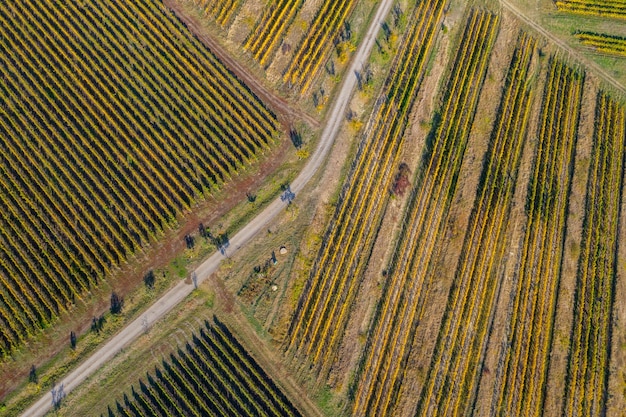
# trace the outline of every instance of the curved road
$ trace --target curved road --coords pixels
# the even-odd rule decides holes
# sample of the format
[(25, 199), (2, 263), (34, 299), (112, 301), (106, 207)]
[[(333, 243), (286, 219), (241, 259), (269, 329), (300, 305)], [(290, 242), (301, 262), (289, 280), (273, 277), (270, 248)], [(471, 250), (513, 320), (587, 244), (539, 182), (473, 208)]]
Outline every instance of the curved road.
[[(290, 191), (295, 194), (301, 191), (322, 165), (340, 129), (348, 103), (356, 84), (355, 71), (359, 71), (367, 60), (373, 47), (378, 32), (392, 5), (392, 0), (382, 0), (363, 40), (360, 45), (344, 80), (316, 149), (300, 174), (291, 184)], [(194, 287), (181, 281), (143, 313), (111, 339), (102, 347), (58, 383), (66, 395), (111, 359), (122, 349), (129, 345), (143, 333), (146, 321), (149, 326), (164, 316), (187, 296), (191, 293)], [(230, 240), (227, 251), (230, 256), (242, 247), (259, 232), (265, 229), (269, 222), (281, 213), (288, 203), (284, 195), (274, 201), (256, 217), (234, 236)], [(195, 271), (198, 283), (208, 278), (219, 266), (224, 256), (221, 252), (216, 252), (199, 266)], [(24, 412), (23, 416), (42, 416), (52, 408), (52, 393), (50, 391)]]

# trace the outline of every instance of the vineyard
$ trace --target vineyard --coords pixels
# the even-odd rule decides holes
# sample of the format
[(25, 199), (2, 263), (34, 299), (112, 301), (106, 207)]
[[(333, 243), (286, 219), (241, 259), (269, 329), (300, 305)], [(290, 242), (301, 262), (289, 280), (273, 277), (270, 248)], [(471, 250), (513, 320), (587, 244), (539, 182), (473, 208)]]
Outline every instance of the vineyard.
[(300, 416), (300, 413), (273, 381), (248, 353), (224, 324), (215, 319), (215, 324), (207, 323), (193, 339), (175, 353), (171, 353), (168, 362), (164, 359), (161, 367), (156, 367), (153, 375), (147, 373), (145, 382), (139, 379), (138, 388), (132, 387), (130, 394), (125, 394), (123, 400), (118, 400), (113, 407), (108, 407), (108, 416), (267, 416)]
[(536, 415), (542, 409), (547, 380), (550, 348), (553, 334), (556, 299), (560, 279), (568, 202), (582, 95), (583, 75), (553, 58), (549, 71), (544, 93), (533, 174), (529, 183), (526, 210), (528, 216), (518, 269), (516, 273), (517, 284), (514, 290), (514, 299), (512, 313), (508, 320), (510, 326), (507, 347), (504, 353), (503, 377), (498, 386), (494, 405), (498, 415)]
[(626, 19), (626, 0), (557, 0), (555, 3), (558, 10), (580, 14), (616, 18)]
[(444, 1), (422, 2), (412, 13), (414, 24), (399, 52), (393, 66), (392, 77), (388, 79), (380, 95), (382, 104), (373, 114), (357, 156), (348, 178), (344, 184), (340, 200), (308, 279), (289, 329), (287, 347), (291, 351), (303, 354), (319, 368), (324, 365), (328, 368), (331, 364), (346, 327), (349, 313), (358, 290), (381, 223), (390, 194), (393, 170), (398, 166), (399, 152), (409, 113), (424, 74), (425, 64), (434, 40), (435, 29), (440, 22)]
[(387, 274), (388, 278), (372, 329), (367, 340), (365, 354), (362, 360), (362, 373), (355, 391), (353, 410), (354, 415), (365, 415), (368, 411), (375, 415), (392, 415), (402, 377), (402, 373), (416, 324), (416, 315), (423, 300), (422, 290), (431, 259), (438, 249), (437, 236), (446, 220), (473, 118), (481, 85), (485, 77), (488, 59), (498, 27), (498, 16), (474, 9), (468, 18), (447, 85), (445, 98), (441, 110), (441, 118), (425, 163), (420, 185), (413, 191), (403, 222), (403, 227)]
[(285, 71), (284, 80), (288, 85), (298, 85), (302, 93), (306, 92), (315, 76), (319, 70), (327, 60), (332, 50), (332, 45), (336, 42), (342, 28), (356, 5), (357, 0), (324, 0), (314, 19), (296, 50), (288, 67)]
[(588, 181), (582, 244), (576, 283), (576, 290), (574, 302), (574, 321), (569, 354), (567, 381), (563, 412), (563, 416), (606, 415), (606, 409), (612, 320), (617, 259), (617, 242), (623, 180), (624, 144), (626, 140), (626, 108), (600, 92), (597, 97), (594, 140)]
[(1, 141), (0, 224), (0, 352), (3, 356), (80, 299), (104, 277), (176, 224), (176, 218), (230, 179), (241, 168), (251, 163), (277, 138), (279, 126), (274, 115), (173, 17), (152, 0), (130, 1), (100, 0), (86, 3), (68, 2), (3, 3), (0, 7), (0, 75), (0, 123)]
[(40, 1), (12, 0), (0, 6), (0, 416), (81, 415), (95, 409), (103, 416), (565, 416), (619, 416), (626, 410), (626, 220), (623, 216), (626, 144), (626, 0), (473, 1), (423, 0), (132, 0)]
[(271, 0), (263, 10), (262, 14), (244, 43), (244, 49), (249, 50), (262, 67), (266, 67), (276, 51), (299, 10), (302, 6), (305, 0)]
[(589, 32), (579, 32), (574, 35), (579, 39), (582, 44), (590, 47), (599, 52), (609, 54), (622, 56), (626, 56), (626, 38)]
[(188, 2), (192, 2), (197, 7), (201, 9), (204, 15), (213, 19), (222, 27), (228, 27), (236, 15), (237, 11), (245, 0), (185, 0)]
[(418, 415), (455, 415), (467, 413), (470, 408), (477, 390), (480, 376), (480, 365), (484, 359), (484, 350), (494, 306), (494, 300), (504, 252), (512, 200), (530, 108), (530, 90), (526, 83), (535, 43), (534, 39), (522, 34), (513, 56), (483, 169), (481, 179), (465, 236), (453, 283), (448, 296), (448, 301), (430, 366), (418, 405)]

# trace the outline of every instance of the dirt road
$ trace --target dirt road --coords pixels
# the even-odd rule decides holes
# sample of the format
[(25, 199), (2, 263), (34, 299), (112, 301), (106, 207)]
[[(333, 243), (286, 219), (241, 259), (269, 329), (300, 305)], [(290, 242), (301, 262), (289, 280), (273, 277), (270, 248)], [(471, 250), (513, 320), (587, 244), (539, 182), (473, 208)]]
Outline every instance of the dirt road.
[(242, 65), (230, 56), (216, 40), (204, 34), (194, 19), (182, 13), (176, 1), (170, 0), (163, 0), (164, 4), (172, 10), (180, 20), (184, 22), (187, 26), (219, 59), (228, 68), (241, 80), (265, 103), (275, 112), (279, 120), (287, 126), (291, 126), (294, 120), (303, 120), (316, 129), (320, 125), (319, 121), (298, 109), (293, 108), (286, 100), (278, 96), (268, 89)]
[[(300, 192), (322, 165), (328, 154), (339, 131), (351, 96), (357, 81), (354, 74), (361, 69), (371, 53), (377, 34), (392, 5), (392, 0), (382, 0), (361, 44), (358, 49), (344, 80), (316, 149), (300, 174), (291, 184), (290, 192), (296, 195)], [(60, 381), (57, 387), (62, 387), (65, 394), (70, 392), (144, 332), (146, 321), (150, 327), (166, 314), (192, 292), (193, 286), (181, 281), (135, 320), (130, 323), (101, 348)], [(231, 255), (242, 247), (260, 231), (266, 230), (268, 223), (282, 212), (287, 205), (288, 195), (283, 195), (272, 203), (240, 231), (230, 239), (229, 247), (225, 251), (227, 255)], [(216, 252), (199, 266), (195, 272), (199, 283), (205, 280), (217, 269), (224, 258), (224, 254)], [(23, 416), (43, 416), (52, 406), (52, 394), (49, 392), (24, 412)]]

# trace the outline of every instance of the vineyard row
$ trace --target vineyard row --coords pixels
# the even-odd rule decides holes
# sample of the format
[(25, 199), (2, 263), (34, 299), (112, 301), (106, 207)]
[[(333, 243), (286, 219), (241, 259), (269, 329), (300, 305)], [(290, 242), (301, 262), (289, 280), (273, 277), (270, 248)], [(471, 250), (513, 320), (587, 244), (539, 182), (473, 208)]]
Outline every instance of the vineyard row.
[(203, 11), (204, 15), (213, 18), (221, 27), (229, 27), (242, 4), (246, 0), (187, 0), (188, 2), (192, 2)]
[(206, 323), (206, 328), (200, 329), (198, 336), (194, 335), (191, 343), (186, 344), (185, 349), (179, 348), (177, 354), (171, 353), (169, 361), (163, 360), (162, 367), (156, 367), (154, 375), (146, 374), (146, 382), (140, 380), (138, 391), (132, 386), (130, 395), (125, 394), (122, 401), (116, 401), (114, 408), (108, 407), (108, 415), (129, 416), (207, 416), (226, 416), (243, 415), (295, 417), (302, 415), (235, 338), (225, 325), (215, 319), (215, 324)]
[(611, 346), (611, 332), (617, 259), (618, 229), (623, 183), (623, 169), (626, 121), (626, 108), (600, 91), (597, 97), (594, 139), (588, 181), (583, 233), (574, 300), (574, 321), (571, 335), (563, 416), (605, 415), (608, 391), (609, 357)]
[(604, 34), (600, 34), (591, 32), (577, 32), (575, 35), (580, 41), (584, 45), (594, 48), (598, 52), (622, 56), (626, 56), (626, 38)]
[(226, 182), (238, 169), (254, 161), (279, 132), (277, 119), (252, 93), (186, 30), (173, 15), (165, 13), (155, 0), (119, 1), (104, 0), (85, 4), (37, 2), (28, 7), (20, 2), (0, 5), (0, 74), (5, 82), (0, 84), (0, 120), (1, 146), (0, 219), (0, 320), (7, 324), (0, 334), (0, 352), (5, 354), (76, 301), (116, 267), (175, 224), (177, 216)]
[(626, 19), (626, 1), (622, 0), (557, 0), (555, 3), (558, 10), (576, 13), (586, 15), (599, 16)]
[(526, 207), (527, 221), (523, 243), (517, 270), (514, 277), (515, 286), (512, 295), (512, 305), (509, 318), (508, 342), (503, 353), (503, 377), (496, 385), (498, 393), (494, 397), (494, 407), (498, 415), (539, 415), (543, 407), (547, 377), (550, 347), (553, 333), (557, 291), (560, 279), (569, 193), (573, 170), (574, 154), (582, 96), (583, 76), (558, 60), (553, 59), (546, 79), (534, 166), (528, 190)]
[(349, 313), (363, 276), (388, 201), (393, 169), (398, 163), (399, 151), (411, 106), (421, 82), (437, 25), (440, 20), (444, 1), (422, 2), (413, 13), (411, 30), (401, 47), (381, 94), (380, 106), (374, 111), (368, 125), (367, 131), (342, 192), (333, 220), (330, 224), (302, 295), (288, 333), (288, 348), (305, 353), (312, 362), (330, 364), (335, 354), (347, 323)]
[[(445, 90), (446, 94), (440, 111), (441, 119), (432, 127), (435, 129), (432, 148), (426, 150), (421, 178), (416, 179), (419, 183), (412, 192), (402, 224), (402, 229), (387, 272), (387, 281), (367, 341), (360, 369), (355, 380), (353, 415), (391, 415), (396, 401), (416, 322), (416, 314), (422, 301), (424, 280), (438, 249), (438, 237), (446, 219), (476, 107), (478, 95), (486, 73), (487, 62), (497, 32), (499, 17), (493, 14), (473, 9), (468, 17)], [(431, 6), (438, 16), (431, 31), (438, 26), (437, 22), (443, 10), (444, 2), (432, 2)]]
[(244, 48), (252, 53), (253, 57), (258, 61), (261, 66), (266, 67), (269, 60), (273, 57), (276, 50), (285, 36), (296, 15), (304, 3), (304, 0), (271, 0), (264, 8), (262, 14), (244, 43)]
[(292, 58), (289, 65), (285, 71), (284, 80), (288, 85), (299, 85), (300, 91), (304, 93), (308, 90), (312, 81), (322, 66), (327, 60), (342, 28), (356, 5), (357, 0), (325, 0), (319, 9), (312, 23), (303, 37)]

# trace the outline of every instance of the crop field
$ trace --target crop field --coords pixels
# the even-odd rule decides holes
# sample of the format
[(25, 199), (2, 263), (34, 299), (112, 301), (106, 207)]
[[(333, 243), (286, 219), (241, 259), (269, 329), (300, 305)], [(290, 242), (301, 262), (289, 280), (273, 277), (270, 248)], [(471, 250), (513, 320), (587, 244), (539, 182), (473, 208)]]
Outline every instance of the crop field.
[(222, 27), (228, 27), (236, 15), (237, 11), (245, 0), (187, 0), (192, 2), (203, 11), (204, 15), (213, 19)]
[(280, 44), (290, 26), (304, 2), (304, 0), (273, 0), (264, 8), (262, 13), (244, 44), (244, 48), (250, 51), (261, 66), (266, 66), (273, 56)]
[(199, 330), (198, 334), (193, 336), (193, 340), (169, 355), (169, 360), (162, 360), (162, 367), (156, 367), (153, 374), (147, 373), (145, 381), (139, 380), (137, 388), (133, 386), (125, 396), (107, 409), (107, 416), (233, 416), (237, 415), (276, 416), (294, 417), (302, 415), (269, 376), (255, 361), (224, 324), (215, 319), (215, 324), (206, 323), (206, 327)]
[(590, 32), (580, 32), (575, 34), (575, 37), (579, 39), (581, 43), (592, 48), (598, 52), (622, 56), (626, 56), (626, 38), (604, 34), (598, 34)]
[(583, 76), (553, 58), (544, 92), (541, 119), (534, 168), (528, 190), (527, 209), (528, 216), (515, 292), (515, 299), (509, 323), (510, 327), (507, 349), (505, 353), (503, 377), (499, 385), (495, 408), (499, 415), (536, 415), (543, 405), (549, 360), (550, 345), (552, 341), (558, 284), (560, 278), (569, 192), (583, 85)]
[(576, 284), (574, 311), (574, 321), (569, 356), (567, 382), (563, 416), (599, 415), (604, 413), (608, 394), (607, 390), (610, 350), (611, 320), (615, 295), (617, 241), (624, 171), (624, 148), (626, 137), (625, 107), (600, 92), (597, 97), (594, 139), (588, 182), (582, 245)]
[(615, 18), (626, 19), (626, 1), (622, 0), (557, 0), (555, 3), (559, 10), (586, 15), (593, 15), (605, 17), (611, 17)]
[(81, 298), (103, 278), (174, 225), (177, 217), (230, 179), (240, 169), (255, 161), (259, 153), (266, 151), (280, 132), (276, 117), (246, 87), (170, 15), (162, 13), (156, 1), (99, 1), (84, 4), (36, 2), (27, 7), (22, 1), (0, 5), (1, 100), (0, 123), (2, 154), (0, 192), (1, 217), (0, 222), (0, 354), (5, 355)]
[[(324, 243), (318, 254), (290, 325), (287, 349), (297, 354), (302, 354), (318, 368), (325, 365), (327, 369), (331, 365), (343, 332), (369, 256), (371, 252), (390, 193), (393, 170), (398, 164), (398, 154), (411, 105), (420, 84), (435, 33), (434, 29), (440, 20), (444, 1), (422, 2), (412, 13), (416, 22), (401, 48), (394, 66), (393, 76), (387, 82), (379, 97), (388, 98), (373, 114), (357, 156), (352, 163), (352, 169), (345, 184), (331, 224), (324, 237)], [(382, 189), (382, 195), (376, 193)]]
[(471, 125), (481, 84), (484, 79), (490, 51), (498, 29), (498, 17), (490, 13), (474, 10), (468, 18), (461, 43), (455, 57), (455, 63), (446, 88), (447, 93), (441, 111), (441, 116), (420, 185), (413, 193), (403, 223), (404, 227), (398, 240), (399, 245), (394, 253), (388, 272), (390, 278), (379, 306), (374, 328), (371, 332), (362, 364), (363, 370), (355, 395), (353, 413), (358, 416), (370, 412), (374, 415), (390, 414), (400, 385), (403, 366), (415, 326), (415, 317), (423, 298), (422, 289), (433, 253), (437, 251), (437, 234), (445, 222)]
[(290, 85), (299, 85), (300, 91), (305, 92), (309, 87), (316, 74), (325, 63), (332, 50), (332, 45), (340, 40), (337, 39), (340, 31), (357, 2), (356, 0), (325, 0), (320, 8), (297, 49), (288, 67), (285, 71), (284, 81)]
[(0, 415), (78, 415), (91, 408), (105, 416), (548, 416), (622, 416), (626, 407), (626, 219), (623, 214), (626, 143), (626, 0), (453, 0), (139, 0), (37, 1), (13, 0), (0, 5)]
[(489, 325), (493, 313), (495, 294), (498, 287), (499, 267), (502, 262), (510, 216), (510, 210), (530, 108), (530, 92), (526, 80), (536, 41), (522, 34), (510, 66), (504, 93), (484, 165), (481, 180), (465, 237), (434, 353), (418, 406), (418, 415), (440, 415), (466, 413), (470, 408), (477, 389)]

